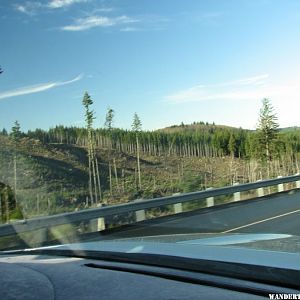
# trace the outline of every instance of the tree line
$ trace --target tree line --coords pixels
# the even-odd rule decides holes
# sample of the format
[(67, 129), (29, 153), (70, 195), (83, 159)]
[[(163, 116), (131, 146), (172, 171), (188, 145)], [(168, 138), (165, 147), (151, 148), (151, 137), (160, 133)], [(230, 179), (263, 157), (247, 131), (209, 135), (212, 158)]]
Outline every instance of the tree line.
[[(270, 102), (266, 99), (263, 105), (257, 130), (247, 130), (240, 128), (236, 128), (217, 126), (213, 124), (209, 125), (200, 122), (192, 130), (191, 126), (178, 126), (182, 130), (170, 131), (166, 130), (148, 131), (141, 130), (141, 121), (136, 113), (134, 116), (132, 130), (127, 130), (113, 127), (113, 121), (114, 111), (109, 107), (106, 118), (105, 127), (92, 129), (90, 122), (87, 127), (71, 127), (60, 125), (48, 130), (38, 129), (30, 130), (26, 133), (17, 133), (20, 135), (39, 140), (44, 144), (51, 143), (58, 143), (69, 144), (89, 148), (92, 130), (93, 134), (93, 147), (119, 151), (136, 155), (140, 152), (142, 155), (157, 156), (170, 155), (184, 157), (218, 157), (231, 156), (236, 158), (270, 160), (288, 155), (295, 159), (295, 154), (300, 152), (300, 130), (293, 130), (286, 132), (277, 130), (279, 126), (276, 122), (276, 115), (271, 115), (272, 107)], [(8, 135), (7, 131), (3, 128), (2, 135)], [(89, 118), (94, 118), (93, 115)]]

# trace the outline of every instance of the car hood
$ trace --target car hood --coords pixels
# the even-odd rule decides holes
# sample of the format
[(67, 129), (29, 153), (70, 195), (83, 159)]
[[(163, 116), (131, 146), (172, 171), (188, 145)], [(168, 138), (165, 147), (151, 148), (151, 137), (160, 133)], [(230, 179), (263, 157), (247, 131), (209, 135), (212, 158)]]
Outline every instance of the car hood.
[(178, 257), (216, 261), (247, 264), (273, 267), (300, 270), (300, 252), (299, 248), (300, 242), (300, 237), (283, 234), (182, 234), (172, 235), (132, 238), (108, 240), (103, 240), (51, 246), (25, 250), (29, 252), (37, 250), (58, 251), (69, 250), (82, 253), (89, 252), (109, 252), (114, 253), (167, 255), (169, 257)]

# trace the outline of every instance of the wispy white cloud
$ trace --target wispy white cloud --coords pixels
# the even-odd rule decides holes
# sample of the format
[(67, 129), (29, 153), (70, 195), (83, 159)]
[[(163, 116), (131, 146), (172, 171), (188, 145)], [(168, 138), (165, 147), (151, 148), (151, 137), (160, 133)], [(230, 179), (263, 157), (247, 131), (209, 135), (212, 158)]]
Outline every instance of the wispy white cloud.
[(91, 17), (77, 19), (75, 23), (74, 24), (65, 26), (61, 28), (62, 30), (69, 31), (82, 31), (87, 30), (94, 27), (106, 27), (111, 26), (114, 24), (112, 20), (110, 18), (106, 17), (91, 16)]
[(24, 1), (20, 3), (16, 4), (14, 4), (14, 8), (19, 12), (29, 15), (34, 15), (41, 10), (57, 9), (69, 7), (77, 3), (85, 3), (91, 1), (89, 0), (51, 0), (47, 2), (33, 1)]
[(132, 23), (139, 22), (139, 20), (131, 18), (127, 16), (123, 15), (123, 16), (116, 17), (96, 16), (91, 16), (84, 18), (77, 19), (73, 24), (62, 27), (61, 30), (68, 31), (82, 31), (90, 29), (96, 27), (108, 27), (126, 24)]
[[(72, 23), (66, 24), (57, 28), (64, 31), (85, 31), (97, 27), (118, 27), (118, 30), (125, 32), (155, 30), (162, 30), (166, 24), (171, 21), (168, 18), (156, 15), (140, 15), (133, 17), (126, 15), (112, 15), (111, 12), (119, 10), (116, 8), (102, 5), (91, 10), (81, 11), (82, 15), (78, 18), (74, 19)], [(18, 12), (32, 16), (44, 12), (54, 11), (65, 8), (68, 8), (76, 4), (90, 3), (94, 0), (51, 0), (43, 1), (33, 0), (23, 1), (19, 0), (19, 4), (15, 4), (14, 7)], [(133, 26), (134, 23), (139, 23), (139, 26)], [(87, 6), (88, 9), (91, 6)]]
[(17, 10), (23, 13), (27, 13), (27, 8), (23, 5), (15, 5), (16, 10)]
[(88, 0), (51, 0), (47, 5), (48, 7), (53, 9), (67, 7), (72, 5), (76, 3), (82, 3), (90, 1)]
[(267, 79), (269, 78), (269, 74), (264, 74), (255, 76), (252, 77), (244, 78), (232, 81), (226, 82), (219, 84), (213, 85), (216, 86), (223, 86), (242, 85), (258, 85), (265, 84)]
[(14, 7), (17, 11), (28, 15), (32, 15), (36, 14), (36, 13), (43, 5), (41, 2), (37, 1), (26, 1), (21, 4), (15, 4)]
[(41, 92), (44, 91), (57, 87), (70, 84), (80, 80), (84, 77), (83, 76), (82, 74), (68, 81), (52, 82), (23, 87), (7, 91), (1, 92), (0, 93), (0, 100), (12, 97)]
[[(165, 99), (170, 102), (178, 103), (213, 100), (243, 100), (260, 99), (264, 97), (269, 97), (279, 92), (278, 87), (276, 88), (268, 83), (269, 75), (267, 74), (263, 74), (255, 76), (221, 83), (205, 85), (198, 85), (182, 90), (176, 92), (166, 96)], [(283, 85), (280, 90), (284, 89)]]
[(246, 128), (255, 128), (255, 121), (263, 98), (268, 98), (271, 100), (280, 122), (280, 126), (284, 126), (299, 125), (299, 115), (300, 85), (300, 77), (294, 76), (292, 78), (286, 77), (270, 76), (266, 74), (213, 84), (205, 85), (196, 85), (186, 89), (171, 93), (163, 98), (166, 104), (171, 104), (184, 105), (185, 109), (190, 109), (191, 116), (196, 111), (201, 113), (201, 109), (204, 117), (206, 113), (206, 108), (214, 108), (214, 116), (220, 120), (219, 122), (233, 126), (242, 126)]

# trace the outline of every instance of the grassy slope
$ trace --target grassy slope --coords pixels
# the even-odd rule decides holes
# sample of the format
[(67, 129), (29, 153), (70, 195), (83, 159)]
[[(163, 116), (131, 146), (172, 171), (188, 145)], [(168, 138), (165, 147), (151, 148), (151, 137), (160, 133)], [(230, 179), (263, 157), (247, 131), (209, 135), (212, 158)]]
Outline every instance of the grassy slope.
[[(18, 144), (15, 152), (15, 146), (8, 137), (0, 136), (0, 181), (13, 187), (15, 179), (14, 174), (14, 153), (16, 153), (17, 179), (17, 200), (21, 203), (25, 210), (32, 211), (34, 206), (36, 211), (41, 213), (45, 208), (45, 202), (50, 207), (52, 202), (56, 204), (57, 199), (62, 198), (57, 202), (63, 202), (64, 196), (71, 197), (73, 192), (77, 193), (84, 188), (87, 180), (87, 174), (85, 169), (84, 154), (84, 150), (71, 147), (71, 150), (67, 147), (63, 150), (55, 145), (43, 145), (38, 141), (23, 138)], [(63, 203), (59, 203), (59, 205), (63, 205)]]

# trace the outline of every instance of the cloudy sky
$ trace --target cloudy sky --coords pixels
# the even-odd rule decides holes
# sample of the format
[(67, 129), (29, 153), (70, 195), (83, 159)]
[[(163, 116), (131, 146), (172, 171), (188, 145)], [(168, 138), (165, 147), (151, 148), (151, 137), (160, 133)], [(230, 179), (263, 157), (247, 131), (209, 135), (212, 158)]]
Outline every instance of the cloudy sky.
[(272, 101), (281, 126), (300, 126), (300, 0), (277, 0), (165, 0), (161, 1), (135, 0), (1, 0), (0, 5), (0, 65), (4, 71), (0, 76), (0, 128), (10, 129), (15, 120), (19, 121), (23, 130), (52, 127), (59, 124), (70, 126), (83, 126), (83, 109), (81, 102), (84, 92), (88, 91), (92, 97), (96, 114), (95, 127), (103, 126), (106, 111), (109, 106), (115, 110), (115, 126), (130, 128), (134, 112), (138, 113), (145, 129), (155, 129), (183, 122), (187, 124), (196, 121), (206, 121), (246, 128), (255, 128), (262, 99), (266, 97)]

